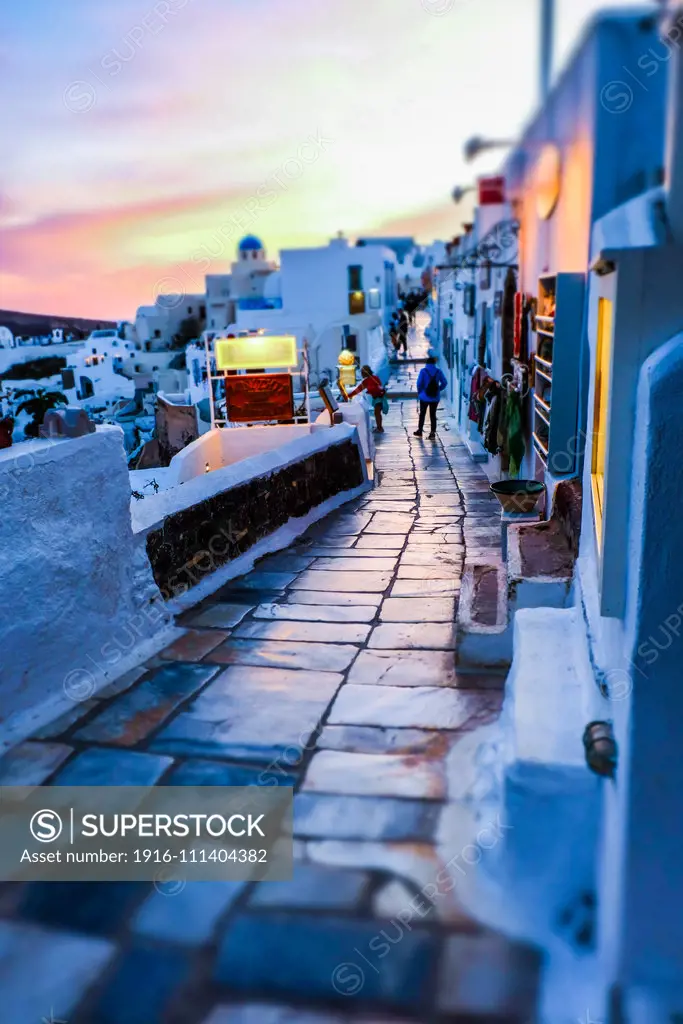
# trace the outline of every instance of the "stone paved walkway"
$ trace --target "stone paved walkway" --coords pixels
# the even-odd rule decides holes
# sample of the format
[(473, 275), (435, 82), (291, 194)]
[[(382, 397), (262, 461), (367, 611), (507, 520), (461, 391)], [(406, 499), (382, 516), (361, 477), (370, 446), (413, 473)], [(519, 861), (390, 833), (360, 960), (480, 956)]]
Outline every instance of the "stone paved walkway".
[(500, 680), (458, 675), (454, 666), (454, 621), (465, 562), (499, 558), (500, 526), (485, 477), (444, 429), (436, 443), (415, 439), (416, 402), (393, 404), (378, 444), (375, 490), (316, 525), (288, 551), (270, 556), (184, 617), (185, 634), (157, 658), (84, 704), (0, 761), (0, 784), (278, 784), (295, 786), (295, 875), (289, 883), (189, 883), (179, 895), (168, 896), (145, 883), (9, 885), (0, 889), (0, 983), (6, 1024), (29, 1024), (31, 1017), (11, 1015), (30, 991), (36, 1022), (52, 1013), (72, 1024), (386, 1024), (399, 1021), (531, 1022), (539, 967), (536, 954), (481, 927), (464, 912), (445, 863), (470, 871), (478, 852), (466, 812), (478, 738), (501, 712)]

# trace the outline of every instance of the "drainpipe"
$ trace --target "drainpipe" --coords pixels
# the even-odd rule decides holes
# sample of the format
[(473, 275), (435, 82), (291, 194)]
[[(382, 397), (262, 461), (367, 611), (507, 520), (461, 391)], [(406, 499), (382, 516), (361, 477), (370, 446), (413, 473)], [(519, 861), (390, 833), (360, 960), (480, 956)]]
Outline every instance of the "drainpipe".
[(541, 4), (540, 60), (540, 102), (543, 106), (549, 96), (552, 71), (554, 36), (554, 10), (555, 0), (540, 0)]
[[(683, 244), (683, 57), (680, 44), (670, 48), (672, 52), (669, 64), (669, 91), (667, 107), (667, 125), (665, 174), (667, 215), (674, 240), (679, 244)], [(677, 6), (671, 13), (667, 29), (668, 39), (679, 39), (683, 25), (683, 6)]]

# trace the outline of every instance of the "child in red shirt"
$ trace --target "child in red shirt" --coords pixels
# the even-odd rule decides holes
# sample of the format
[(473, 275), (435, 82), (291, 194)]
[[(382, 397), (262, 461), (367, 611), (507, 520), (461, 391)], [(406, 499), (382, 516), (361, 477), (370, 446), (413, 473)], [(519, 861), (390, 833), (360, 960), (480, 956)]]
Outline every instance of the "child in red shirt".
[(386, 391), (380, 379), (375, 375), (370, 367), (366, 365), (361, 368), (362, 378), (361, 382), (349, 395), (349, 399), (365, 390), (371, 398), (374, 410), (376, 422), (376, 433), (384, 433), (382, 416), (383, 412), (388, 412), (388, 402), (386, 398)]

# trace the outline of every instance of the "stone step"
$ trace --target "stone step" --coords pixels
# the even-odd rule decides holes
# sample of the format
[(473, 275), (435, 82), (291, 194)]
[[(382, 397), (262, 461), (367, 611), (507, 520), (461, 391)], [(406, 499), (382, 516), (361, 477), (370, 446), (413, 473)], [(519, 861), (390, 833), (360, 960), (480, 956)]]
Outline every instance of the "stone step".
[(466, 567), (462, 580), (456, 632), (456, 663), (460, 672), (485, 670), (503, 673), (508, 670), (512, 657), (512, 628), (509, 622), (507, 596), (507, 580), (505, 568), (501, 561), (492, 555), (491, 560)]

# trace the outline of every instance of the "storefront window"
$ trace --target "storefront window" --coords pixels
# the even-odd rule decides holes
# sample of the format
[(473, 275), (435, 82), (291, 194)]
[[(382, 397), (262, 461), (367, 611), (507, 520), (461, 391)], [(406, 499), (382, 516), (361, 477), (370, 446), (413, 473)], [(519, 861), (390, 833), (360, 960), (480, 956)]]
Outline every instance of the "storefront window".
[(598, 547), (601, 551), (603, 541), (604, 483), (606, 448), (609, 408), (609, 382), (612, 346), (613, 306), (611, 301), (600, 297), (598, 312), (598, 330), (595, 377), (594, 426), (592, 449), (592, 487), (596, 532)]

